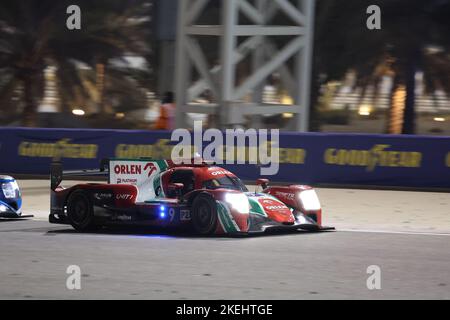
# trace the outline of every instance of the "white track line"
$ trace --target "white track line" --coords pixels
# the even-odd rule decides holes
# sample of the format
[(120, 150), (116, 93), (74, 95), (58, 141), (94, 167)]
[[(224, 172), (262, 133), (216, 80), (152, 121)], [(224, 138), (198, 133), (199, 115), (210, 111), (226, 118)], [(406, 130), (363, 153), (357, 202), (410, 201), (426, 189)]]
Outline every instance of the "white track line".
[(400, 235), (413, 235), (434, 236), (450, 236), (450, 233), (438, 233), (422, 232), (402, 231), (398, 231), (378, 230), (366, 230), (360, 229), (362, 230), (348, 229), (338, 229), (335, 231), (340, 232), (363, 233), (387, 234)]

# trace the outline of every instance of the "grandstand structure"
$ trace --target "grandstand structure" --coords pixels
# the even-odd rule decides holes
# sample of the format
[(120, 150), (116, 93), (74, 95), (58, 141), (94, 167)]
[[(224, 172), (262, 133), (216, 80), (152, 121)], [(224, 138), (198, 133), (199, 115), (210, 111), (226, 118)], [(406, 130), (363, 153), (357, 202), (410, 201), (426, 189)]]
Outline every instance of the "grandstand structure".
[[(176, 70), (177, 114), (177, 127), (186, 126), (187, 113), (192, 113), (212, 115), (219, 119), (219, 127), (241, 126), (247, 117), (272, 114), (272, 115), (289, 113), (295, 115), (290, 129), (302, 132), (308, 131), (309, 122), (310, 94), (314, 16), (314, 0), (179, 0), (178, 19)], [(284, 87), (293, 100), (293, 105), (281, 105), (265, 104), (263, 100), (265, 86), (275, 73), (279, 74)], [(202, 39), (211, 37), (216, 39), (217, 47), (221, 50), (216, 62), (211, 64), (207, 52), (202, 46)], [(203, 24), (201, 18), (211, 6), (219, 10), (219, 20), (214, 24)], [(211, 103), (197, 103), (197, 97), (206, 92), (212, 96)], [(244, 76), (242, 63), (250, 66)]]

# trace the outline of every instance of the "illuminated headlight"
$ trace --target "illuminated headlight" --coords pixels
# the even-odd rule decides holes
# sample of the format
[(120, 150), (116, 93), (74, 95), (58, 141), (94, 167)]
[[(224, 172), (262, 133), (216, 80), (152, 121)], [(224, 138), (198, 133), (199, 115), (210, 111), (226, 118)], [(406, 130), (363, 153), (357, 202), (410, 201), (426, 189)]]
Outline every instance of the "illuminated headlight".
[(249, 201), (246, 195), (242, 194), (231, 194), (231, 193), (226, 195), (225, 200), (230, 206), (238, 212), (242, 214), (248, 214), (250, 210), (250, 206)]
[(16, 198), (17, 194), (17, 192), (19, 189), (18, 185), (16, 181), (11, 181), (2, 184), (2, 190), (4, 195), (6, 199), (11, 199)]
[(0, 205), (0, 212), (3, 213), (9, 211), (9, 208), (4, 205)]
[(300, 193), (300, 195), (299, 195), (301, 203), (306, 211), (314, 211), (319, 210), (321, 209), (321, 205), (318, 197), (315, 191), (313, 190), (308, 190)]

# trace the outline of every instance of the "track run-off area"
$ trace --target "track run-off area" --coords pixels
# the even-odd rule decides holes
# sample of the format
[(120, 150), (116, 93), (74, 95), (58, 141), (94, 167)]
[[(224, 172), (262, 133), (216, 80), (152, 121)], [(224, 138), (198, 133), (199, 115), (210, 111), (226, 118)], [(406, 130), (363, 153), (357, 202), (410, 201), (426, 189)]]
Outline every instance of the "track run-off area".
[[(33, 219), (22, 221), (0, 221), (0, 257), (0, 299), (231, 299), (235, 300), (264, 299), (450, 299), (450, 193), (331, 189), (317, 189), (324, 210), (324, 224), (336, 227), (336, 232), (311, 234), (301, 232), (249, 237), (218, 237), (206, 238), (155, 230), (109, 230), (93, 234), (78, 234), (70, 227), (48, 224), (49, 204), (49, 181), (21, 180), (20, 184), (24, 200), (23, 213), (35, 215)], [(70, 290), (66, 287), (68, 266), (78, 266), (81, 271), (81, 290)], [(380, 267), (381, 275), (381, 290), (369, 290), (367, 283), (370, 266)]]

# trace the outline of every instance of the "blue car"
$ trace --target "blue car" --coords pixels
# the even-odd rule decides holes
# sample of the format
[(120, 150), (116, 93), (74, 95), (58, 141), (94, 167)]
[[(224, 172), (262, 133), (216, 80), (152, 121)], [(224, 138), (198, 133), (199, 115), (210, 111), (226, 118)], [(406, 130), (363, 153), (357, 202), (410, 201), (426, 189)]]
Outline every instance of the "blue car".
[(1, 187), (0, 192), (0, 218), (23, 218), (22, 213), (22, 198), (20, 190), (17, 182), (14, 178), (7, 176), (0, 176), (0, 183)]

